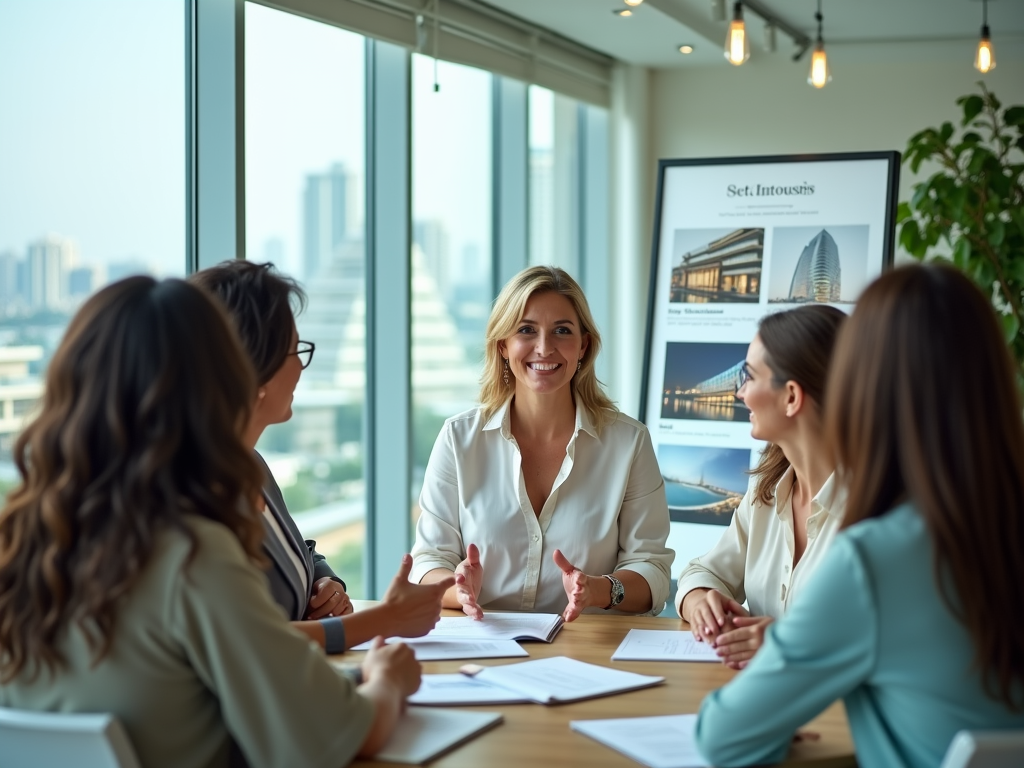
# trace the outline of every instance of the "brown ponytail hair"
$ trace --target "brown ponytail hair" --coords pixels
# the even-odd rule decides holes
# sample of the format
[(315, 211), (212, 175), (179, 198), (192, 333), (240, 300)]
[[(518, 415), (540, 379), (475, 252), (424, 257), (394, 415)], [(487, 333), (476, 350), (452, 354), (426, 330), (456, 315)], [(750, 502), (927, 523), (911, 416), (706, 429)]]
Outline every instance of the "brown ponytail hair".
[[(795, 381), (818, 409), (823, 409), (828, 372), (834, 346), (841, 326), (846, 318), (845, 313), (829, 305), (812, 304), (768, 315), (760, 320), (758, 333), (765, 350), (765, 362), (778, 382)], [(775, 488), (790, 465), (779, 445), (769, 443), (762, 452), (758, 465), (751, 473), (756, 479), (755, 498), (763, 504), (771, 504), (774, 498)]]
[(838, 480), (848, 490), (844, 527), (884, 514), (904, 501), (912, 502), (925, 523), (934, 547), (934, 576), (941, 598), (970, 634), (974, 648), (973, 666), (982, 676), (986, 693), (1015, 711), (1024, 706), (1024, 591), (1019, 587), (1024, 579), (1024, 420), (1012, 362), (995, 315), (983, 294), (963, 275), (951, 267), (929, 264), (902, 267), (886, 274), (866, 289), (841, 335), (830, 379), (825, 431), (836, 453)]
[(17, 439), (13, 456), (22, 480), (0, 512), (0, 684), (24, 673), (32, 679), (65, 663), (58, 646), (62, 634), (73, 624), (84, 633), (96, 663), (111, 650), (118, 603), (133, 587), (152, 554), (160, 529), (177, 529), (196, 546), (185, 516), (196, 515), (220, 522), (236, 534), (249, 557), (261, 562), (262, 526), (252, 504), (260, 492), (262, 472), (241, 439), (255, 395), (254, 374), (223, 311), (203, 291), (182, 281), (131, 277), (101, 289), (75, 314), (47, 371), (41, 412)]

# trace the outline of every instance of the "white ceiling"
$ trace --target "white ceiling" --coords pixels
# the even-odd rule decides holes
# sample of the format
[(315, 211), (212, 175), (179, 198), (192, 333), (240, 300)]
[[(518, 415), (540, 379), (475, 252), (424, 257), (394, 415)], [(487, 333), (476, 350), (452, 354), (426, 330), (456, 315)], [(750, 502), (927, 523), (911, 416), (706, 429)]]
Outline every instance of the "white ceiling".
[[(622, 61), (655, 68), (672, 68), (699, 65), (728, 66), (721, 54), (728, 22), (713, 21), (710, 0), (647, 0), (628, 18), (617, 17), (612, 11), (626, 7), (622, 0), (484, 0), (487, 4), (555, 32)], [(972, 47), (981, 29), (982, 0), (822, 0), (825, 41), (837, 54), (892, 57), (906, 55), (962, 58), (964, 46)], [(1018, 61), (1024, 53), (1024, 0), (988, 0), (988, 17), (998, 58), (1005, 51)], [(816, 0), (759, 0), (777, 16), (814, 38)], [(763, 26), (757, 16), (748, 11), (746, 15), (752, 43), (752, 56), (767, 55), (763, 48)], [(781, 59), (794, 52), (790, 39), (779, 30), (777, 54)], [(694, 46), (694, 53), (682, 56), (677, 49), (684, 42)], [(731, 14), (732, 0), (725, 2)]]

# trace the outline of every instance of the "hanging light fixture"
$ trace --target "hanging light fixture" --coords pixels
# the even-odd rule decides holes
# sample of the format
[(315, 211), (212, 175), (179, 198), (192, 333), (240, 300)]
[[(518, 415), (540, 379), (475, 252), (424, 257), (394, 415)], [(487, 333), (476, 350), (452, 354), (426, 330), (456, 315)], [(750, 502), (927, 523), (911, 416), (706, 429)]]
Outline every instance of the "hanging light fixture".
[(817, 89), (824, 88), (832, 79), (823, 40), (822, 30), (823, 20), (821, 9), (821, 0), (818, 0), (818, 7), (816, 15), (817, 25), (817, 37), (812, 54), (810, 71), (807, 82)]
[(734, 5), (733, 19), (729, 27), (724, 49), (725, 58), (732, 64), (737, 66), (741, 65), (750, 58), (750, 46), (743, 18), (742, 3), (737, 1)]
[(990, 32), (987, 20), (987, 0), (983, 0), (983, 24), (981, 30), (981, 36), (978, 45), (975, 59), (974, 66), (978, 71), (984, 74), (990, 71), (996, 67), (996, 63), (994, 51), (990, 37)]
[(641, 5), (644, 0), (624, 0), (625, 4), (629, 6), (634, 7)]

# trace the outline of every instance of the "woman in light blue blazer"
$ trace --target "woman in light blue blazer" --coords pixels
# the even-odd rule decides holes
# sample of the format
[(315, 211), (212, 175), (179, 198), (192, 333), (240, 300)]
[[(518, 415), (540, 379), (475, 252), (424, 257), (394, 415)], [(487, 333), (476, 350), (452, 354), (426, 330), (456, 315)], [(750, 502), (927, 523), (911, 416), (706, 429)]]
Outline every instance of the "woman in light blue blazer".
[(745, 671), (704, 700), (697, 726), (697, 742), (705, 757), (718, 767), (776, 762), (784, 758), (795, 730), (842, 696), (861, 765), (914, 768), (937, 767), (957, 730), (1024, 729), (1024, 460), (1024, 425), (1013, 365), (995, 315), (984, 296), (961, 274), (948, 266), (916, 265), (896, 269), (869, 286), (841, 334), (827, 388), (826, 427), (848, 497), (844, 526), (812, 582), (783, 618), (767, 629), (765, 644)]

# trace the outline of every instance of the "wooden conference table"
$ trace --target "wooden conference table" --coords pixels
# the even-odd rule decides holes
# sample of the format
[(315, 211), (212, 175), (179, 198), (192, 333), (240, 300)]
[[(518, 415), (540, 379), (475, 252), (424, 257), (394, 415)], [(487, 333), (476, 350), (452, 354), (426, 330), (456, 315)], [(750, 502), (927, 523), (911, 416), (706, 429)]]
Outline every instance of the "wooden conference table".
[[(532, 642), (522, 643), (532, 659), (564, 655), (587, 662), (666, 677), (665, 685), (567, 705), (549, 706), (526, 704), (478, 707), (482, 710), (502, 712), (505, 722), (430, 763), (437, 768), (539, 768), (543, 766), (586, 766), (590, 768), (634, 768), (640, 764), (568, 728), (571, 720), (696, 713), (705, 694), (729, 681), (736, 673), (717, 663), (610, 662), (610, 657), (630, 628), (678, 630), (687, 626), (678, 619), (593, 615), (585, 615), (564, 626), (551, 644)], [(803, 729), (820, 734), (820, 741), (804, 741), (793, 745), (783, 765), (804, 768), (856, 768), (854, 751), (842, 703), (836, 703)], [(424, 662), (423, 673), (454, 673), (465, 661)], [(474, 662), (489, 665), (520, 662), (527, 659), (490, 659)], [(365, 654), (352, 652), (332, 658), (356, 662)], [(379, 768), (384, 763), (358, 760), (351, 765)], [(453, 611), (444, 611), (444, 615), (461, 615)], [(357, 601), (356, 610), (368, 603)]]

